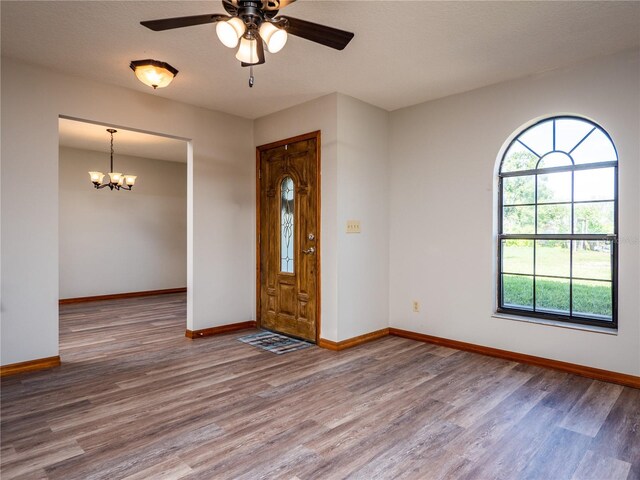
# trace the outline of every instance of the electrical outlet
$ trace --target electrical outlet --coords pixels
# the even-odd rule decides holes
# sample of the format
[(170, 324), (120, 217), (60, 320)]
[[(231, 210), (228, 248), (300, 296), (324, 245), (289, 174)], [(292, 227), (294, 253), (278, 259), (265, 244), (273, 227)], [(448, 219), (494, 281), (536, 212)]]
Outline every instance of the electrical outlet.
[(346, 233), (359, 233), (361, 232), (360, 221), (358, 220), (348, 220), (347, 223)]
[(413, 303), (413, 311), (414, 313), (418, 313), (420, 310), (420, 306), (419, 302), (414, 300)]

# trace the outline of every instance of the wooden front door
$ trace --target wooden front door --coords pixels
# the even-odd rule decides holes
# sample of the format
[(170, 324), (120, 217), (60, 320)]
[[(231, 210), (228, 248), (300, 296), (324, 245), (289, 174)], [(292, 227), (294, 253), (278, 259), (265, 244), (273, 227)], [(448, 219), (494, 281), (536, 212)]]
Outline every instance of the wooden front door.
[(260, 327), (308, 340), (317, 342), (319, 315), (318, 309), (319, 303), (319, 161), (320, 131), (260, 147), (257, 152), (258, 158), (258, 321)]

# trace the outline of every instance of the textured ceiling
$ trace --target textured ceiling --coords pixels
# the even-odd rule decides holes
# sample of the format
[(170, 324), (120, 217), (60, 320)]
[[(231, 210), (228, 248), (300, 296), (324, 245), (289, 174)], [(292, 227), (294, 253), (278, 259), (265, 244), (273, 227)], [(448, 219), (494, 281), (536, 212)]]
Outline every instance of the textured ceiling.
[[(217, 39), (213, 24), (155, 33), (139, 25), (138, 21), (177, 16), (224, 12), (220, 2), (166, 1), (49, 1), (1, 1), (3, 55), (77, 75), (245, 117), (256, 118), (337, 90), (388, 110), (392, 110), (479, 87), (548, 70), (589, 58), (640, 46), (640, 2), (593, 1), (543, 2), (511, 1), (348, 1), (300, 0), (282, 11), (289, 15), (355, 32), (355, 38), (342, 53), (293, 36), (280, 54), (267, 54), (267, 64), (255, 68), (256, 86), (250, 90), (247, 85), (248, 73), (235, 59), (233, 50), (225, 48)], [(154, 58), (170, 63), (181, 71), (170, 87), (154, 92), (137, 81), (127, 66), (132, 59)]]
[[(117, 128), (117, 133), (114, 134), (114, 147), (115, 155), (127, 155), (146, 158), (187, 163), (187, 145), (186, 141)], [(110, 136), (106, 129), (111, 127), (98, 124), (84, 122), (61, 118), (59, 122), (59, 146), (103, 152), (110, 152)]]

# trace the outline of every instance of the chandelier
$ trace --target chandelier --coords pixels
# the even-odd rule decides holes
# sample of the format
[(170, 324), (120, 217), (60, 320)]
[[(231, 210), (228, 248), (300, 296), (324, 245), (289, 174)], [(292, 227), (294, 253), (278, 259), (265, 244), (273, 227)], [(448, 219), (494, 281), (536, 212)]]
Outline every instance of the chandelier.
[(122, 189), (131, 191), (137, 177), (134, 175), (124, 174), (120, 172), (114, 172), (113, 163), (113, 156), (114, 152), (113, 141), (113, 134), (118, 131), (110, 128), (105, 130), (110, 133), (110, 163), (109, 182), (105, 183), (101, 183), (106, 175), (102, 172), (92, 171), (88, 172), (90, 176), (91, 181), (96, 189), (100, 189), (108, 187), (112, 190), (114, 189), (118, 190)]

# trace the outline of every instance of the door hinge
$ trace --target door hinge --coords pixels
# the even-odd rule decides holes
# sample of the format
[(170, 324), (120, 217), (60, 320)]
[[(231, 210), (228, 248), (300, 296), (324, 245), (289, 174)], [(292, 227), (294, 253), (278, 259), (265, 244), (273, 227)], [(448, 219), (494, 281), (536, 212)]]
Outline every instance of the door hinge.
[(259, 176), (259, 179), (261, 179), (261, 170), (260, 168), (258, 172)]

